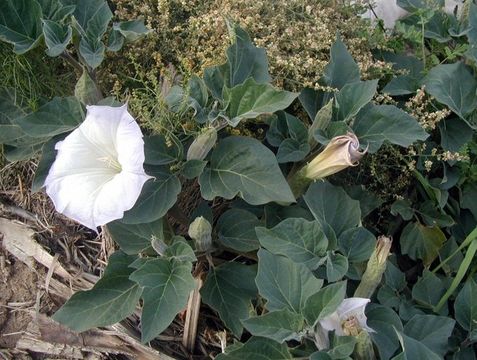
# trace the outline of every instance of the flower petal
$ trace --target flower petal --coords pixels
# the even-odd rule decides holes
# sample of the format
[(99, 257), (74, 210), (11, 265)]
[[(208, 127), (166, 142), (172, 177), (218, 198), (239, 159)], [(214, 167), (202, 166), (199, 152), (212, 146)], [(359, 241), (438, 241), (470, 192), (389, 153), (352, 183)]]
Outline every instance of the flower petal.
[(328, 332), (331, 331), (335, 331), (336, 335), (343, 336), (344, 334), (342, 327), (341, 322), (340, 316), (339, 316), (337, 311), (336, 311), (319, 321), (319, 323), (324, 330)]

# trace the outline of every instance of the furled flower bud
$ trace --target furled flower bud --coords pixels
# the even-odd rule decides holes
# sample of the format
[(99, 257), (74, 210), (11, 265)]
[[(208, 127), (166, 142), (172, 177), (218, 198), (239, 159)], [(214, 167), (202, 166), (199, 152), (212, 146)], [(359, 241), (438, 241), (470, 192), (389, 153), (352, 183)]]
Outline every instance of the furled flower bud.
[(359, 141), (355, 134), (348, 132), (347, 134), (332, 138), (323, 151), (316, 156), (311, 162), (306, 165), (291, 178), (290, 183), (293, 192), (296, 197), (300, 196), (306, 189), (306, 188), (311, 181), (323, 178), (338, 172), (350, 166), (356, 166), (361, 158), (367, 152), (367, 148), (363, 151), (359, 151)]
[(359, 161), (366, 152), (368, 150), (360, 151), (359, 148), (359, 141), (355, 134), (349, 132), (345, 135), (333, 137), (323, 151), (304, 167), (304, 176), (312, 180), (323, 178), (338, 172), (350, 166), (356, 166)]
[(217, 140), (217, 132), (215, 128), (211, 127), (204, 132), (199, 135), (192, 143), (189, 148), (187, 152), (187, 160), (203, 160), (215, 144)]
[(207, 251), (211, 249), (212, 245), (212, 227), (210, 223), (204, 217), (200, 216), (195, 219), (189, 226), (188, 234), (195, 242), (197, 251)]
[(360, 297), (370, 298), (373, 294), (381, 281), (384, 272), (386, 268), (386, 263), (388, 255), (389, 255), (392, 243), (392, 239), (384, 236), (379, 236), (376, 246), (368, 261), (366, 270), (362, 277), (361, 281), (353, 296)]

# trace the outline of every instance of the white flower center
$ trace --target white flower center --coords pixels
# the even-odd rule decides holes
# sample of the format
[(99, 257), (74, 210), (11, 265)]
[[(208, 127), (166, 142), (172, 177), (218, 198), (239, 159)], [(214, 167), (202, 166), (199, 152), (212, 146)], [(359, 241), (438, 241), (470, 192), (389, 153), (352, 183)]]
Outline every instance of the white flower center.
[(116, 172), (119, 173), (122, 171), (122, 167), (120, 163), (118, 162), (117, 158), (115, 158), (108, 156), (104, 156), (106, 157), (101, 157), (96, 160), (98, 160), (105, 163), (107, 166), (108, 167), (112, 169)]

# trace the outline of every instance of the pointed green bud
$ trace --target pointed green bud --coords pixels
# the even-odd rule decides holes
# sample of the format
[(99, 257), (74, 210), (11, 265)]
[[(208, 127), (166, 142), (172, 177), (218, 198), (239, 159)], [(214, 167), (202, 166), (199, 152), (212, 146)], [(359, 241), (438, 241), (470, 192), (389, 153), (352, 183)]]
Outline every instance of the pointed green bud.
[(189, 226), (188, 234), (195, 242), (196, 246), (196, 250), (201, 251), (209, 251), (212, 247), (212, 226), (204, 217), (200, 216), (195, 219)]
[(377, 241), (375, 249), (371, 255), (370, 259), (368, 261), (366, 270), (362, 277), (361, 281), (353, 296), (357, 297), (362, 297), (371, 298), (382, 278), (382, 276), (386, 268), (386, 262), (389, 255), (392, 243), (392, 239), (384, 236), (380, 236)]
[(192, 143), (189, 148), (187, 152), (187, 161), (192, 160), (203, 160), (214, 146), (217, 140), (217, 131), (214, 127), (210, 127), (200, 134)]
[(361, 331), (356, 337), (357, 341), (352, 357), (353, 359), (358, 360), (375, 360), (376, 358), (373, 347), (371, 339), (369, 333), (365, 331)]

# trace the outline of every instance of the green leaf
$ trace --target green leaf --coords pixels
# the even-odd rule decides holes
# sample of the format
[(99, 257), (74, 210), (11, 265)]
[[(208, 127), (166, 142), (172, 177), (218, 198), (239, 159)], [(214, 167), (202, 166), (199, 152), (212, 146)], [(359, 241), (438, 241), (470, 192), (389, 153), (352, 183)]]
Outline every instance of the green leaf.
[(477, 329), (477, 285), (473, 279), (469, 278), (463, 287), (458, 294), (454, 303), (455, 317), (458, 323), (466, 330), (470, 332)]
[(173, 320), (176, 315), (186, 306), (190, 292), (195, 288), (195, 281), (191, 274), (191, 263), (159, 258), (145, 263), (130, 275), (130, 279), (136, 282), (144, 288), (142, 296), (144, 303), (141, 318), (141, 325), (142, 333), (141, 338), (143, 342), (148, 342), (167, 328)]
[(129, 42), (133, 42), (146, 35), (152, 31), (145, 26), (143, 20), (131, 20), (129, 21), (125, 21), (113, 24), (113, 29), (117, 31)]
[(338, 36), (331, 48), (330, 56), (331, 56), (330, 62), (325, 66), (323, 78), (326, 84), (326, 85), (339, 89), (343, 88), (346, 84), (355, 82), (360, 80), (360, 71), (358, 66), (348, 51), (346, 47)]
[(367, 321), (367, 325), (375, 331), (370, 335), (379, 352), (380, 359), (387, 360), (391, 358), (399, 346), (399, 341), (395, 329), (402, 332), (403, 328), (402, 323), (398, 315), (393, 310), (388, 307), (378, 305), (374, 305), (366, 311)]
[(41, 20), (42, 9), (36, 0), (2, 0), (0, 3), (0, 40), (10, 43), (14, 45), (13, 51), (17, 54), (22, 54), (30, 50), (38, 45), (42, 35)]
[(327, 353), (323, 351), (319, 351), (312, 354), (311, 355), (309, 359), (312, 360), (333, 360), (331, 356)]
[(442, 358), (438, 355), (432, 351), (419, 341), (407, 336), (400, 332), (396, 331), (398, 337), (403, 351), (402, 356), (393, 358), (393, 359), (412, 360), (416, 359), (423, 360), (441, 360)]
[(76, 7), (75, 5), (67, 5), (65, 6), (61, 0), (37, 0), (41, 7), (42, 11), (42, 19), (51, 20), (57, 22), (61, 22), (67, 17), (71, 15), (74, 11)]
[(300, 313), (304, 309), (306, 300), (321, 288), (323, 281), (316, 278), (310, 270), (305, 265), (296, 263), (283, 256), (275, 255), (261, 248), (258, 252), (258, 270), (256, 282), (260, 295), (268, 300), (266, 306), (269, 311), (287, 309), (296, 313)]
[(255, 228), (256, 233), (261, 245), (274, 254), (286, 256), (296, 263), (302, 263), (311, 269), (315, 269), (318, 266), (321, 259), (325, 254), (328, 246), (328, 241), (318, 221), (309, 221), (299, 218), (290, 218), (283, 221), (271, 229), (260, 227)]
[(253, 280), (256, 274), (256, 267), (244, 265), (236, 262), (228, 262), (209, 271), (207, 278), (201, 291), (203, 301), (217, 311), (226, 326), (239, 338), (243, 330), (242, 324), (240, 320), (245, 319), (249, 316), (249, 312), (251, 308), (251, 301), (257, 294), (257, 289)]
[(358, 225), (361, 221), (361, 214), (359, 202), (350, 198), (342, 188), (334, 186), (327, 182), (314, 182), (308, 189), (304, 197), (304, 199), (314, 217), (322, 223), (327, 223), (332, 227), (338, 237), (345, 231)]
[(124, 213), (122, 222), (128, 224), (135, 224), (151, 222), (163, 217), (167, 212), (177, 201), (177, 197), (181, 190), (181, 184), (176, 175), (172, 174), (166, 169), (162, 167), (153, 167), (150, 172), (146, 167), (146, 171), (149, 175), (154, 176), (154, 179), (148, 180), (143, 187), (140, 195), (133, 208)]
[(469, 68), (463, 62), (457, 62), (453, 64), (445, 64), (439, 65), (431, 69), (423, 82), (428, 93), (436, 98), (436, 100), (446, 105), (473, 128), (477, 125), (469, 122), (467, 117), (477, 106), (477, 99), (476, 95), (477, 89), (477, 81)]
[(271, 339), (281, 343), (290, 340), (300, 340), (301, 336), (299, 332), (303, 330), (304, 323), (304, 319), (303, 315), (291, 312), (287, 309), (282, 309), (284, 310), (273, 311), (261, 316), (252, 317), (242, 321), (245, 328), (254, 336), (259, 336)]
[(35, 176), (32, 183), (31, 190), (34, 193), (39, 191), (43, 187), (50, 168), (54, 161), (56, 157), (56, 153), (55, 146), (60, 139), (56, 137), (51, 139), (44, 144), (42, 148), (42, 154), (36, 170), (35, 172)]
[(326, 133), (332, 119), (333, 107), (333, 100), (331, 100), (317, 112), (315, 117), (311, 125), (308, 130), (308, 142), (311, 144), (315, 143), (315, 134), (321, 132)]
[(111, 29), (109, 33), (107, 46), (107, 50), (114, 52), (116, 52), (120, 50), (124, 44), (124, 38), (119, 31), (117, 31), (113, 29)]
[(426, 269), (424, 269), (422, 278), (420, 277), (412, 289), (412, 296), (415, 301), (421, 304), (426, 305), (431, 308), (437, 304), (445, 292), (445, 286), (441, 280), (433, 273)]
[(86, 105), (94, 105), (98, 103), (103, 97), (100, 90), (96, 84), (91, 78), (88, 73), (84, 68), (83, 72), (77, 83), (76, 83), (74, 92), (76, 98)]
[(334, 282), (339, 280), (344, 277), (348, 270), (348, 262), (347, 257), (343, 255), (338, 253), (329, 252), (326, 261), (326, 277), (329, 282)]
[(181, 174), (187, 179), (193, 179), (201, 175), (207, 164), (207, 161), (198, 160), (196, 159), (191, 159), (193, 160), (186, 161), (183, 166), (181, 170)]
[(409, 201), (410, 200), (402, 199), (397, 199), (391, 206), (391, 214), (395, 216), (400, 215), (405, 221), (411, 220), (414, 214), (414, 210), (413, 210)]
[(386, 62), (393, 62), (393, 69), (400, 71), (405, 71), (407, 75), (400, 75), (394, 78), (384, 87), (383, 92), (395, 96), (406, 95), (415, 93), (419, 89), (423, 75), (422, 74), (424, 67), (422, 61), (415, 57), (395, 54), (389, 54), (385, 58)]
[(70, 25), (62, 25), (54, 21), (48, 20), (42, 20), (43, 28), (43, 33), (45, 38), (45, 42), (48, 48), (46, 52), (49, 56), (54, 57), (58, 56), (65, 51), (67, 46), (72, 38), (72, 29)]
[(219, 354), (215, 359), (218, 360), (242, 360), (246, 359), (275, 360), (292, 360), (293, 358), (286, 344), (280, 344), (275, 341), (261, 337), (255, 337), (253, 336), (242, 346), (229, 352)]
[(15, 145), (17, 141), (25, 136), (25, 134), (21, 128), (16, 124), (16, 120), (26, 115), (26, 109), (20, 105), (20, 102), (14, 89), (6, 88), (0, 88), (0, 144)]
[(246, 252), (255, 250), (259, 248), (259, 242), (255, 230), (261, 223), (253, 213), (242, 209), (231, 209), (222, 214), (217, 223), (217, 230), (219, 241), (222, 245), (240, 252)]
[(227, 90), (224, 95), (225, 100), (228, 104), (226, 112), (230, 120), (227, 120), (231, 126), (237, 126), (239, 122), (245, 119), (254, 119), (263, 114), (269, 114), (287, 108), (299, 94), (295, 93), (276, 89), (270, 84), (261, 84), (256, 82), (253, 78), (249, 78), (243, 83)]
[(94, 69), (98, 67), (104, 59), (105, 53), (105, 46), (100, 40), (96, 39), (90, 39), (86, 37), (82, 37), (80, 41), (79, 50), (80, 54), (88, 66)]
[(331, 349), (328, 353), (332, 359), (348, 359), (348, 357), (352, 355), (355, 346), (357, 341), (357, 338), (353, 336), (340, 336), (333, 334), (331, 343), (330, 348)]
[(52, 136), (73, 130), (75, 128), (80, 125), (84, 117), (81, 105), (75, 97), (67, 97), (63, 98), (55, 97), (53, 100), (40, 107), (37, 111), (27, 115), (22, 118), (17, 120), (17, 123), (25, 133), (33, 137), (41, 137)]
[(76, 21), (76, 26), (78, 31), (82, 37), (86, 36), (92, 40), (100, 40), (106, 31), (109, 23), (113, 15), (106, 0), (82, 0), (79, 2), (75, 0), (61, 0), (65, 4), (77, 5), (73, 14)]
[(168, 146), (166, 140), (164, 136), (159, 134), (160, 135), (156, 135), (144, 137), (145, 164), (154, 165), (166, 165), (175, 162), (179, 160), (180, 149), (176, 145)]
[(371, 254), (375, 248), (376, 242), (376, 238), (371, 232), (361, 226), (356, 228), (352, 228), (347, 230), (340, 235), (338, 239), (338, 244), (341, 252), (347, 257), (348, 261), (353, 262), (362, 262), (368, 260)]
[(429, 136), (414, 118), (407, 113), (393, 105), (369, 105), (359, 113), (352, 125), (354, 131), (363, 146), (369, 146), (368, 151), (373, 154), (378, 151), (384, 141), (404, 147), (407, 147), (419, 140), (424, 141)]
[(275, 119), (272, 120), (269, 131), (267, 133), (267, 139), (272, 145), (279, 146), (277, 154), (277, 159), (279, 163), (296, 162), (304, 159), (310, 150), (308, 139), (307, 129), (301, 120), (285, 112), (280, 111)]
[(289, 203), (295, 201), (289, 186), (279, 168), (274, 154), (257, 140), (252, 138), (231, 136), (221, 141), (213, 151), (210, 161), (210, 167), (206, 168), (199, 178), (202, 196), (207, 200), (213, 200), (217, 195), (229, 200), (238, 195), (251, 205), (258, 205), (273, 201)]
[(404, 327), (404, 333), (408, 336), (418, 341), (419, 341), (429, 349), (443, 358), (444, 356), (450, 348), (447, 340), (450, 338), (455, 325), (455, 320), (451, 319), (447, 317), (431, 315), (414, 315)]
[(409, 255), (413, 260), (422, 259), (425, 266), (429, 266), (438, 255), (439, 250), (446, 240), (444, 233), (437, 227), (428, 227), (421, 224), (412, 222), (408, 224), (403, 230), (401, 236), (400, 241), (402, 253)]
[(175, 259), (180, 261), (184, 261), (193, 262), (197, 261), (194, 251), (184, 238), (180, 236), (173, 236), (173, 244), (167, 247), (164, 253), (164, 257), (167, 257), (171, 259)]
[(138, 224), (126, 224), (118, 220), (111, 222), (106, 226), (113, 239), (126, 254), (137, 254), (142, 252), (151, 247), (151, 243), (154, 238), (163, 239), (163, 220), (160, 219), (153, 222)]
[(473, 133), (472, 128), (468, 126), (466, 122), (458, 118), (451, 118), (449, 119), (445, 119), (438, 124), (440, 132), (441, 138), (441, 145), (443, 149), (453, 152), (457, 152), (461, 150), (464, 145), (471, 141)]
[(309, 116), (310, 120), (313, 121), (315, 120), (318, 113), (325, 105), (325, 104), (329, 104), (330, 100), (324, 103), (325, 99), (325, 95), (328, 96), (322, 91), (309, 88), (304, 88), (300, 93), (298, 98), (303, 107)]
[(371, 80), (369, 81), (360, 81), (346, 84), (335, 96), (335, 106), (337, 110), (337, 113), (335, 117), (335, 121), (340, 121), (349, 122), (352, 118), (356, 116), (361, 109), (372, 100), (377, 88), (378, 80)]
[(128, 267), (135, 258), (135, 257), (128, 256), (119, 251), (114, 253), (109, 259), (104, 275), (94, 286), (91, 290), (77, 292), (54, 314), (53, 319), (69, 327), (75, 331), (80, 332), (99, 326), (107, 326), (119, 322), (134, 312), (142, 291), (141, 287), (133, 281), (129, 280), (129, 276), (133, 270)]
[(25, 160), (30, 159), (40, 151), (42, 147), (43, 143), (39, 143), (32, 145), (21, 145), (17, 147), (10, 146), (5, 144), (3, 149), (4, 153), (3, 154), (8, 161), (11, 162), (21, 161)]
[(319, 321), (336, 311), (338, 307), (342, 302), (346, 294), (346, 281), (331, 284), (321, 289), (307, 299), (303, 312), (308, 325), (313, 326)]

